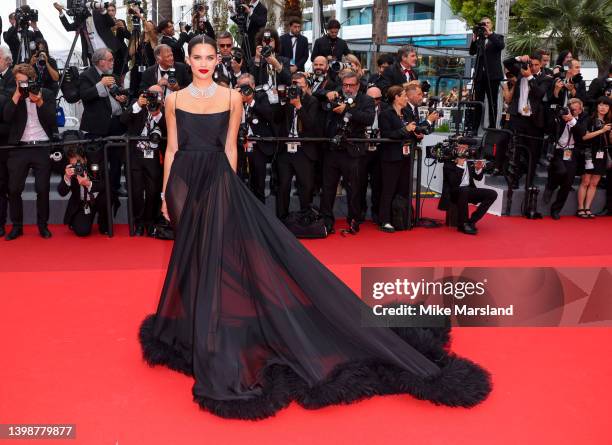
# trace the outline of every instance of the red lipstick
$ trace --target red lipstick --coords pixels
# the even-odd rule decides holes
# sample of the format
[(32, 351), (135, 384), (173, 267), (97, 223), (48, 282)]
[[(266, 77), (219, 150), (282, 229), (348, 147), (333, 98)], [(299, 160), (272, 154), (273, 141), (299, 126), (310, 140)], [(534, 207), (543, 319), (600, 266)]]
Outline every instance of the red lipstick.
[(200, 69), (199, 72), (203, 74), (207, 74), (209, 71), (210, 70), (204, 69)]

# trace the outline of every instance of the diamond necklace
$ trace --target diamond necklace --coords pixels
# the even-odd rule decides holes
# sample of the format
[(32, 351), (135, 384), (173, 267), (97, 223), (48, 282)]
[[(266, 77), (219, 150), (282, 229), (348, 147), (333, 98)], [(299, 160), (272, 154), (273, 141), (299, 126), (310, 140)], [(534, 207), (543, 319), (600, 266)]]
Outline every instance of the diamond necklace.
[(201, 89), (197, 87), (192, 83), (189, 84), (187, 88), (188, 88), (189, 92), (193, 97), (198, 98), (209, 98), (213, 96), (218, 86), (214, 81), (208, 87)]

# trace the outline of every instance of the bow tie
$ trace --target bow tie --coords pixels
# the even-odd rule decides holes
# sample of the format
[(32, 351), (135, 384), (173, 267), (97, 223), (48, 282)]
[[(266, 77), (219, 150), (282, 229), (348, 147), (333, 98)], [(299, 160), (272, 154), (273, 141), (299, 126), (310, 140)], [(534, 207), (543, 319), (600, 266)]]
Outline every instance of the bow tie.
[(404, 74), (408, 74), (407, 73), (411, 75), (412, 75), (412, 70), (410, 69), (405, 69), (403, 70)]
[(160, 77), (162, 77), (168, 74), (168, 71), (166, 71), (160, 70)]

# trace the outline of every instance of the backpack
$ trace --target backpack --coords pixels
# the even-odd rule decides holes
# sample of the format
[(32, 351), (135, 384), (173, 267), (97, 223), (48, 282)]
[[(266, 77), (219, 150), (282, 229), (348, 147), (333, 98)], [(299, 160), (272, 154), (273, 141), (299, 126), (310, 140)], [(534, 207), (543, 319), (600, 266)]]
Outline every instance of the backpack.
[(305, 238), (310, 239), (325, 238), (329, 235), (323, 218), (318, 209), (311, 206), (306, 209), (295, 212), (291, 212), (283, 221), (286, 227), (298, 238)]

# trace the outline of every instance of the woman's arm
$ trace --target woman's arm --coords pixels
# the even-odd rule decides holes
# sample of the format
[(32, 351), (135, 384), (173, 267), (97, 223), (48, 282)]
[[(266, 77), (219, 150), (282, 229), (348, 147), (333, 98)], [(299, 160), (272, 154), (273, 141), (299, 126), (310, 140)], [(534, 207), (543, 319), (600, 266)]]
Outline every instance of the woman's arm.
[(583, 136), (582, 139), (586, 141), (594, 138), (597, 136), (602, 135), (609, 131), (610, 131), (611, 126), (612, 124), (607, 124), (605, 125), (601, 129), (594, 131), (590, 132), (586, 132)]
[(225, 152), (231, 167), (236, 172), (237, 170), (237, 143), (238, 133), (242, 116), (242, 111), (243, 109), (241, 96), (234, 91), (229, 89), (231, 101), (230, 110), (230, 115), (225, 147)]
[(163, 182), (162, 191), (163, 200), (162, 201), (162, 213), (166, 219), (170, 220), (165, 199), (165, 193), (168, 179), (174, 159), (176, 153), (178, 149), (177, 129), (175, 115), (175, 107), (176, 93), (172, 93), (166, 98), (165, 105), (165, 110), (167, 133), (167, 145), (164, 160)]

